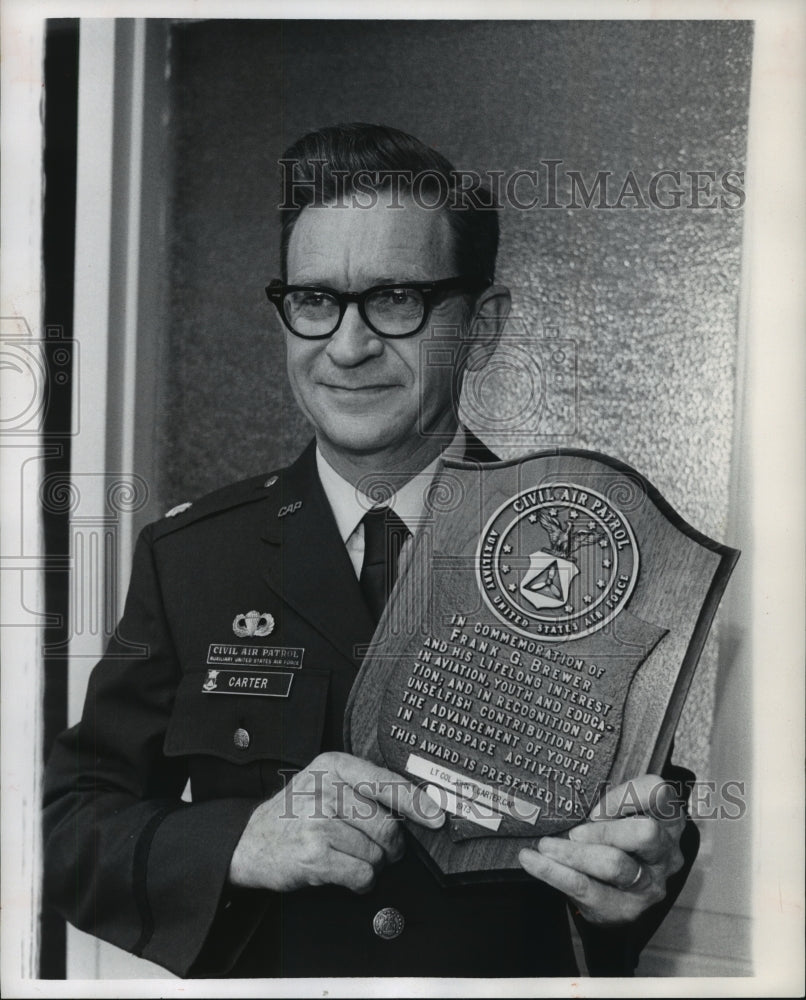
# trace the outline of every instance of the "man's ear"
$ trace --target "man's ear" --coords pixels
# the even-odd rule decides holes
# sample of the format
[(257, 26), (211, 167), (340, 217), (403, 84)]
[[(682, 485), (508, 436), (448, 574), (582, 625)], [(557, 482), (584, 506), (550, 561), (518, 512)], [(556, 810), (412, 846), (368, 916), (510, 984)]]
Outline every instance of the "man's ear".
[(481, 370), (487, 363), (495, 352), (511, 309), (511, 297), (509, 289), (502, 285), (493, 285), (478, 297), (467, 327), (463, 369), (467, 371)]

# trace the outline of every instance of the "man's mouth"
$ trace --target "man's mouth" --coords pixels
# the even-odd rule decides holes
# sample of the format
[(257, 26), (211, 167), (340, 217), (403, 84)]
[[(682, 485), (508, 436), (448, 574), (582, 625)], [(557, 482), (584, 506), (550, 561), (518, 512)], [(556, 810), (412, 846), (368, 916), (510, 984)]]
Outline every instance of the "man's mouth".
[(396, 388), (396, 384), (386, 383), (373, 383), (353, 385), (349, 385), (333, 383), (321, 382), (319, 384), (332, 391), (347, 393), (376, 393)]

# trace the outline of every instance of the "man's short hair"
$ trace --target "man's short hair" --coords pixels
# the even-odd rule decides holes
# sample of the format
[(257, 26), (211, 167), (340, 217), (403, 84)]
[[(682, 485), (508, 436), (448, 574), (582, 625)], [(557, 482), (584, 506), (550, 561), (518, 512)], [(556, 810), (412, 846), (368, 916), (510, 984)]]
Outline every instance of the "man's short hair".
[(446, 158), (411, 135), (391, 127), (375, 124), (351, 123), (330, 126), (310, 132), (295, 142), (285, 153), (281, 161), (284, 177), (283, 201), (281, 205), (281, 259), (283, 280), (287, 279), (288, 246), (295, 223), (304, 207), (341, 203), (367, 204), (367, 194), (373, 192), (393, 201), (401, 194), (413, 196), (418, 203), (446, 213), (453, 234), (454, 263), (458, 274), (469, 278), (494, 281), (499, 235), (498, 208), (489, 189), (469, 171), (458, 172)]

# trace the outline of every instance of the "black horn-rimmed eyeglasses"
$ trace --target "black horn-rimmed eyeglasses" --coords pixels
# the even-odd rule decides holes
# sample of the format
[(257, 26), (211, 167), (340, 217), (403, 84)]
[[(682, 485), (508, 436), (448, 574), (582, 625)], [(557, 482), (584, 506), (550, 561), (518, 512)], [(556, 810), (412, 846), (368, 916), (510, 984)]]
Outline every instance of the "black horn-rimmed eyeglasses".
[(325, 286), (293, 285), (274, 280), (266, 288), (267, 298), (276, 306), (285, 325), (293, 335), (307, 339), (324, 339), (336, 332), (350, 303), (356, 303), (361, 317), (367, 326), (378, 336), (391, 338), (412, 336), (422, 330), (427, 321), (436, 298), (449, 291), (480, 292), (491, 285), (491, 280), (457, 276), (430, 282), (407, 282), (376, 285), (358, 293), (342, 292)]

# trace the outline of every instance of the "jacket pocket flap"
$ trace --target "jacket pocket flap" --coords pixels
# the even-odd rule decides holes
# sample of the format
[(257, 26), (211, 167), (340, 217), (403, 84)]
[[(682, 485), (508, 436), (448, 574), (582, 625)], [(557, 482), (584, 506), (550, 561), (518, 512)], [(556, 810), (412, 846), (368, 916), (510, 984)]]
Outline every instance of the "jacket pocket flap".
[[(187, 673), (180, 683), (164, 741), (164, 753), (169, 756), (210, 755), (238, 764), (267, 759), (305, 766), (320, 752), (329, 686), (329, 671), (307, 668), (294, 674), (287, 694), (233, 693), (204, 690), (207, 674), (203, 672)], [(274, 691), (285, 691), (287, 685), (273, 676), (269, 685)]]

